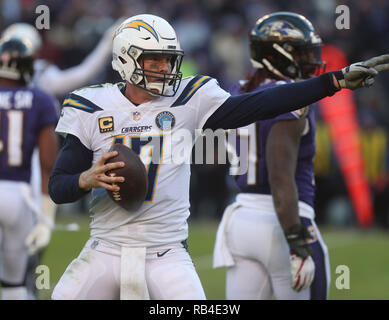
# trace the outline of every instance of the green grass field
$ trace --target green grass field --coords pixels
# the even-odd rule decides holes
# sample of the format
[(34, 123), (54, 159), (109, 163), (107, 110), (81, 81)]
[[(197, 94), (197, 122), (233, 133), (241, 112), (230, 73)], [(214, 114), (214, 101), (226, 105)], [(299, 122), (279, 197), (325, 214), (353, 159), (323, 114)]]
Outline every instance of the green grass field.
[[(339, 230), (321, 228), (321, 233), (329, 249), (331, 268), (331, 278), (330, 299), (337, 300), (360, 299), (389, 299), (389, 274), (388, 270), (389, 262), (389, 233), (376, 231), (346, 230)], [(225, 279), (225, 268), (212, 269), (212, 254), (217, 225), (217, 221), (189, 221), (189, 249), (203, 285), (208, 299), (224, 299)], [(80, 231), (57, 231), (53, 232), (51, 243), (42, 256), (41, 263), (48, 266), (50, 270), (50, 290), (40, 289), (40, 299), (49, 299), (52, 290), (67, 266), (78, 254), (89, 236), (88, 219), (85, 214), (84, 217), (58, 217), (57, 222), (60, 226), (75, 222), (80, 225)], [(346, 265), (350, 271), (350, 289), (336, 289), (336, 279), (342, 275), (336, 272), (337, 266)]]

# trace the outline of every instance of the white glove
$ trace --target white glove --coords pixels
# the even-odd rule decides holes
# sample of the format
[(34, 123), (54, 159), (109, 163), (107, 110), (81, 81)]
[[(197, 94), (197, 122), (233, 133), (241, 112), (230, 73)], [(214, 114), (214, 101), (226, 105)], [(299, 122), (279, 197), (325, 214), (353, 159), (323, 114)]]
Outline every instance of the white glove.
[(335, 76), (338, 81), (341, 88), (347, 88), (353, 90), (363, 87), (367, 87), (371, 86), (374, 82), (374, 77), (378, 75), (379, 72), (389, 70), (389, 54), (385, 54), (362, 62), (355, 63), (341, 70), (333, 72)]
[(290, 256), (292, 279), (291, 285), (292, 289), (298, 292), (307, 288), (310, 286), (314, 278), (315, 270), (315, 265), (313, 260), (311, 256), (305, 257), (307, 258), (302, 258), (292, 253)]
[(51, 236), (51, 232), (54, 226), (55, 215), (56, 209), (56, 205), (52, 201), (48, 195), (42, 195), (42, 213), (40, 217), (38, 217), (38, 222), (33, 228), (25, 240), (25, 244), (28, 248), (28, 251), (30, 255), (34, 254), (49, 244)]
[(32, 231), (30, 232), (25, 241), (25, 245), (28, 247), (28, 251), (30, 255), (32, 255), (39, 251), (41, 249), (45, 247), (49, 244), (51, 236), (51, 227), (44, 223), (38, 222), (34, 227)]
[(301, 224), (296, 224), (291, 227), (284, 232), (287, 241), (290, 248), (290, 256), (291, 272), (292, 278), (291, 285), (292, 289), (298, 292), (307, 288), (310, 286), (314, 278), (315, 269), (315, 265), (313, 260), (311, 256), (314, 253), (308, 242), (311, 236), (306, 227)]

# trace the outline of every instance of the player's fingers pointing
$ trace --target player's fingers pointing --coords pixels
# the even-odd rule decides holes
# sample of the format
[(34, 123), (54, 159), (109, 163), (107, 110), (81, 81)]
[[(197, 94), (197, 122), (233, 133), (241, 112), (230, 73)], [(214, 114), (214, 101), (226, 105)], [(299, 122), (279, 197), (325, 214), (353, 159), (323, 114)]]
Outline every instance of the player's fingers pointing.
[(381, 64), (374, 67), (375, 70), (379, 72), (384, 71), (385, 71), (389, 70), (389, 63), (387, 64)]
[(365, 61), (364, 65), (371, 67), (373, 67), (377, 65), (381, 64), (385, 62), (389, 62), (389, 54), (384, 54), (386, 55), (383, 55), (369, 59), (370, 60)]

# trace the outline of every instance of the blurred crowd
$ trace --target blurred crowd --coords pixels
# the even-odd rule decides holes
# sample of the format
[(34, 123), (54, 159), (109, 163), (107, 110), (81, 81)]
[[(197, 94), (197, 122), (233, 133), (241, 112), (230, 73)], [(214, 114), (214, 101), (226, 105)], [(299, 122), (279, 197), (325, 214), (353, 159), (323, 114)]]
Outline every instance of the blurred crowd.
[[(167, 1), (153, 0), (70, 0), (55, 1), (13, 0), (0, 0), (0, 30), (15, 22), (26, 22), (34, 24), (39, 14), (35, 12), (37, 5), (47, 5), (50, 10), (50, 30), (40, 30), (43, 40), (42, 56), (62, 68), (67, 68), (78, 64), (92, 51), (107, 28), (120, 18), (143, 13), (156, 14), (170, 21), (176, 30), (185, 54), (183, 69), (184, 75), (206, 74), (218, 79), (222, 87), (227, 90), (237, 81), (246, 77), (251, 71), (248, 46), (248, 32), (260, 16), (277, 11), (291, 11), (305, 15), (313, 24), (325, 43), (335, 45), (344, 52), (349, 62), (356, 62), (374, 56), (389, 52), (389, 0), (293, 0), (171, 0)], [(357, 91), (354, 95), (361, 135), (361, 143), (365, 164), (365, 171), (370, 184), (377, 226), (389, 227), (389, 177), (388, 173), (389, 163), (388, 141), (389, 127), (389, 75), (381, 75), (373, 89)], [(318, 113), (318, 157), (315, 161), (317, 184), (317, 219), (319, 223), (334, 223), (344, 225), (355, 225), (353, 210), (331, 144), (326, 127), (321, 121)], [(224, 208), (232, 199), (236, 191), (233, 179), (227, 175), (227, 166), (195, 165), (193, 169), (192, 190), (192, 215), (199, 217), (220, 217)], [(338, 5), (347, 5), (350, 10), (350, 29), (337, 30), (335, 22), (340, 13), (335, 13)], [(105, 68), (89, 84), (121, 81), (108, 60)]]

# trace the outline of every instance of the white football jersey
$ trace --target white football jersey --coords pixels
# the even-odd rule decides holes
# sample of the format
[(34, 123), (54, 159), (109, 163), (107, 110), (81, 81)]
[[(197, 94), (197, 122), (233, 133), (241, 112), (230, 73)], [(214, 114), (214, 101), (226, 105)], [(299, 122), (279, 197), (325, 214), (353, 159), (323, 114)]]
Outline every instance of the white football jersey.
[(209, 117), (223, 104), (230, 94), (220, 88), (216, 80), (207, 76), (196, 76), (183, 79), (175, 97), (158, 97), (154, 100), (136, 106), (125, 97), (120, 90), (124, 85), (123, 83), (93, 86), (74, 91), (65, 99), (61, 116), (56, 131), (62, 134), (71, 134), (79, 138), (83, 145), (93, 151), (93, 163), (97, 162), (113, 143), (123, 143), (139, 154), (147, 170), (149, 182), (149, 187), (145, 202), (137, 212), (128, 212), (116, 204), (108, 195), (105, 189), (93, 189), (91, 205), (92, 220), (90, 225), (92, 237), (99, 238), (123, 246), (144, 247), (159, 246), (187, 239), (187, 219), (189, 215), (189, 205), (190, 165), (191, 151), (197, 135), (197, 129), (201, 129)]

